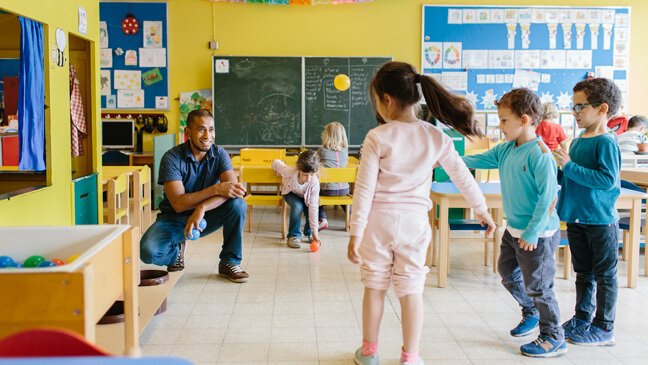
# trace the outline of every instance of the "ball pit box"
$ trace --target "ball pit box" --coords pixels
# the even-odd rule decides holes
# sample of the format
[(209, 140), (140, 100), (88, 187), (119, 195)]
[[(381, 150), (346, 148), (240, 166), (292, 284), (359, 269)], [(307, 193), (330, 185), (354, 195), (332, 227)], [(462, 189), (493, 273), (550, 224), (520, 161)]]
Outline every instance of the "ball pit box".
[(76, 260), (66, 265), (44, 268), (0, 269), (0, 287), (3, 294), (0, 298), (0, 338), (32, 328), (52, 327), (69, 329), (82, 335), (89, 341), (95, 343), (95, 325), (116, 299), (123, 296), (125, 304), (125, 319), (124, 334), (126, 355), (139, 356), (139, 331), (137, 318), (139, 273), (139, 228), (126, 225), (78, 225), (74, 226), (33, 227), (0, 227), (0, 255), (6, 255), (21, 263), (31, 255), (40, 255), (47, 259), (58, 258), (65, 260), (72, 255), (81, 254)]

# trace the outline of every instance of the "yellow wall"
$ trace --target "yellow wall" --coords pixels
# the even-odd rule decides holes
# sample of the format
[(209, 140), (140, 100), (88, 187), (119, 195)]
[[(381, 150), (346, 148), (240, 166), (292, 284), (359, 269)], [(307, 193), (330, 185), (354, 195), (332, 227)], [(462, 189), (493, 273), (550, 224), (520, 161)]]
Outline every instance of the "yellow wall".
[[(211, 55), (347, 56), (380, 56), (393, 55), (394, 59), (409, 62), (420, 68), (421, 16), (422, 4), (440, 3), (466, 5), (513, 5), (632, 6), (631, 26), (631, 47), (629, 89), (629, 112), (647, 114), (646, 94), (643, 90), (648, 77), (648, 69), (642, 66), (642, 60), (648, 59), (648, 50), (642, 43), (648, 33), (648, 1), (642, 0), (613, 1), (609, 0), (573, 0), (569, 2), (552, 0), (536, 1), (519, 1), (493, 0), (487, 1), (445, 0), (441, 2), (426, 0), (376, 0), (366, 3), (340, 5), (290, 6), (212, 2), (201, 0), (169, 0), (169, 54), (171, 101), (171, 111), (167, 113), (171, 132), (178, 129), (178, 101), (174, 100), (181, 92), (211, 87)], [(209, 50), (207, 45), (210, 40), (218, 40), (220, 48), (216, 51)], [(145, 150), (152, 150), (152, 143), (149, 136), (145, 142)]]
[[(0, 9), (43, 23), (43, 36), (47, 48), (44, 53), (45, 59), (45, 104), (50, 107), (46, 110), (46, 129), (47, 181), (48, 187), (28, 194), (23, 194), (7, 200), (0, 201), (0, 226), (17, 225), (64, 225), (71, 224), (71, 198), (70, 183), (71, 179), (69, 81), (68, 61), (64, 67), (53, 66), (50, 49), (55, 45), (55, 33), (57, 28), (63, 29), (67, 34), (72, 33), (81, 38), (91, 41), (92, 64), (97, 66), (92, 75), (95, 81), (92, 90), (92, 101), (97, 105), (100, 97), (95, 89), (98, 82), (98, 49), (94, 49), (94, 43), (98, 45), (99, 31), (99, 6), (97, 0), (29, 0), (0, 0)], [(83, 35), (78, 32), (78, 6), (86, 8), (88, 16), (88, 35)], [(93, 145), (97, 147), (91, 153), (95, 172), (99, 164), (100, 148), (99, 137), (96, 133), (93, 137)], [(87, 119), (96, 121), (100, 120), (98, 108), (92, 108)], [(64, 53), (69, 60), (69, 46)]]

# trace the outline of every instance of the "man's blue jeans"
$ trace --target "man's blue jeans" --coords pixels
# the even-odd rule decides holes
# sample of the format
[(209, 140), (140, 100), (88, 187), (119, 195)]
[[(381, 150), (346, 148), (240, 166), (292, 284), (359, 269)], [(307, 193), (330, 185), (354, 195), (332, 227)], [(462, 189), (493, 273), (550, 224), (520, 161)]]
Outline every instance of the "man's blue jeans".
[[(223, 205), (206, 212), (204, 218), (208, 224), (201, 234), (201, 238), (208, 235), (223, 227), (223, 246), (219, 257), (221, 263), (239, 265), (242, 259), (242, 233), (245, 221), (247, 205), (243, 199), (238, 198), (227, 200)], [(164, 266), (174, 264), (178, 258), (179, 242), (185, 241), (184, 231), (189, 215), (180, 220), (159, 219), (150, 226), (140, 241), (140, 258), (144, 263)]]
[(606, 225), (590, 225), (575, 223), (567, 223), (567, 230), (569, 243), (574, 269), (576, 273), (576, 296), (575, 317), (588, 322), (591, 320), (593, 325), (608, 330), (612, 330), (614, 326), (618, 288), (617, 274), (618, 252), (618, 223)]
[(282, 197), (290, 207), (289, 226), (288, 237), (297, 237), (301, 238), (302, 234), (300, 229), (301, 223), (301, 216), (303, 212), (306, 219), (304, 226), (304, 236), (310, 236), (312, 232), (310, 226), (308, 209), (303, 198), (291, 192), (290, 192)]

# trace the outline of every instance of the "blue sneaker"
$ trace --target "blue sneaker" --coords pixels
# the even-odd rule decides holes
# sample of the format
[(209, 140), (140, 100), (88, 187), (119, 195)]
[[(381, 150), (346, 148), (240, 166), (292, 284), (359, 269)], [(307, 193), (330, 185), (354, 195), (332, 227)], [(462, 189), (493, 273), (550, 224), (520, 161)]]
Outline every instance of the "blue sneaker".
[(513, 329), (510, 332), (511, 336), (516, 337), (523, 337), (532, 334), (538, 326), (539, 320), (539, 316), (527, 316), (529, 315), (523, 317), (519, 324)]
[(567, 321), (562, 324), (563, 329), (565, 338), (569, 338), (573, 334), (577, 333), (582, 332), (587, 329), (590, 324), (589, 322), (580, 319), (575, 317), (573, 317)]
[(541, 334), (538, 338), (532, 342), (524, 345), (520, 347), (521, 353), (526, 356), (532, 357), (545, 358), (561, 356), (568, 352), (565, 340), (558, 341), (553, 339), (551, 336)]
[(357, 365), (379, 365), (380, 363), (379, 357), (378, 354), (368, 355), (370, 356), (364, 356), (362, 353), (362, 347), (359, 347), (355, 353), (354, 359), (354, 363)]
[(577, 333), (573, 333), (568, 340), (569, 342), (577, 345), (590, 346), (614, 346), (615, 344), (614, 334), (613, 330), (606, 330), (600, 327), (594, 325), (590, 325), (586, 330)]

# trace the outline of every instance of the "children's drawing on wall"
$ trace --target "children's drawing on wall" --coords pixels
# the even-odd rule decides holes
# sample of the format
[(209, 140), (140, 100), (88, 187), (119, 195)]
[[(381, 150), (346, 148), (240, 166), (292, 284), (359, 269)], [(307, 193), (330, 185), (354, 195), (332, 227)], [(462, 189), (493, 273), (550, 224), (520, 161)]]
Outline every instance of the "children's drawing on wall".
[(491, 21), (490, 18), (490, 9), (478, 9), (477, 12), (477, 22), (480, 23), (488, 23)]
[(101, 82), (101, 95), (110, 95), (111, 93), (111, 79), (110, 70), (101, 70), (101, 76), (100, 74)]
[(161, 72), (159, 68), (154, 68), (154, 69), (147, 71), (142, 74), (142, 78), (145, 85), (148, 86), (152, 85), (163, 80), (163, 78)]
[(460, 9), (448, 9), (448, 24), (461, 24), (462, 22), (462, 10)]
[(180, 93), (179, 110), (179, 127), (180, 141), (185, 142), (184, 129), (186, 127), (187, 119), (187, 115), (194, 110), (201, 109), (212, 110), (212, 89), (202, 89), (199, 90)]
[(463, 23), (465, 24), (476, 23), (476, 9), (464, 9), (463, 12)]
[(114, 70), (114, 89), (141, 89), (141, 71)]
[(443, 45), (444, 52), (443, 55), (443, 68), (452, 69), (457, 69), (462, 68), (461, 56), (462, 54), (462, 42), (444, 42)]
[(104, 21), (100, 21), (100, 30), (99, 28), (100, 34), (100, 48), (108, 48), (109, 46), (108, 38), (107, 23)]
[(140, 67), (166, 67), (166, 48), (139, 48), (139, 59)]
[(144, 21), (144, 33), (143, 31), (144, 39), (143, 44), (145, 48), (162, 48), (162, 21)]
[(155, 97), (156, 103), (156, 109), (167, 109), (168, 107), (168, 97), (164, 96), (157, 96)]
[(107, 95), (106, 98), (106, 105), (107, 109), (116, 109), (116, 95)]
[(138, 89), (140, 90), (118, 90), (117, 97), (117, 104), (118, 108), (144, 108), (144, 90)]
[(138, 63), (137, 58), (137, 51), (133, 50), (127, 50), (125, 53), (124, 65), (129, 66), (137, 66)]
[(424, 45), (424, 59), (426, 64), (427, 65), (423, 67), (438, 69), (442, 68), (442, 64), (441, 60), (442, 56), (442, 42), (426, 42)]
[(104, 49), (100, 49), (100, 67), (103, 68), (112, 68), (112, 49), (108, 48)]

